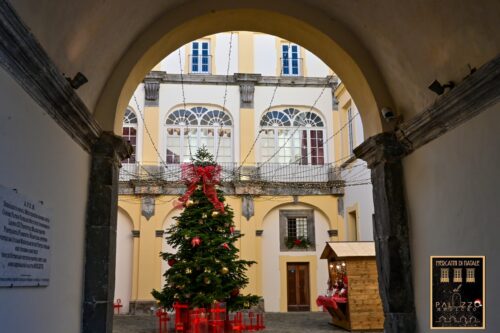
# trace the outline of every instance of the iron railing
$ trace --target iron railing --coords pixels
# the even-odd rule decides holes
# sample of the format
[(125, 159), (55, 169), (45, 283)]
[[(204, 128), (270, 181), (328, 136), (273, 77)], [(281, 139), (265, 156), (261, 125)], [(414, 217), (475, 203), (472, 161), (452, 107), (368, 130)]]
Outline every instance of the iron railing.
[(265, 163), (261, 164), (257, 164), (257, 174), (260, 180), (268, 182), (290, 182), (295, 183), (326, 182), (335, 180), (333, 170), (330, 165), (310, 165), (292, 164), (270, 163)]
[[(235, 163), (219, 163), (222, 168), (221, 178), (223, 182), (234, 182), (247, 181), (271, 183), (325, 183), (335, 181), (340, 179), (338, 172), (330, 165), (306, 165), (294, 164), (272, 163), (259, 163), (255, 165), (247, 165), (240, 167)], [(119, 180), (123, 182), (134, 180), (141, 180), (175, 182), (181, 181), (181, 164), (151, 165), (141, 165), (137, 163), (133, 164), (123, 164), (120, 173)]]

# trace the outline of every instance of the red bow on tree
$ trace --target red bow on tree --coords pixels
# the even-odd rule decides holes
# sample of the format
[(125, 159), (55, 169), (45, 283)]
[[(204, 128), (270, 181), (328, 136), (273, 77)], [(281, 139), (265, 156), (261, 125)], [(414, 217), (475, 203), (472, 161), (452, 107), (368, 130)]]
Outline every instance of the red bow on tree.
[(220, 178), (221, 168), (219, 165), (197, 166), (193, 164), (182, 164), (181, 167), (182, 175), (181, 179), (186, 183), (187, 189), (184, 195), (177, 200), (176, 207), (180, 208), (187, 202), (196, 189), (199, 184), (202, 185), (203, 191), (209, 201), (213, 204), (214, 208), (224, 214), (224, 204), (219, 201), (215, 185), (220, 184)]

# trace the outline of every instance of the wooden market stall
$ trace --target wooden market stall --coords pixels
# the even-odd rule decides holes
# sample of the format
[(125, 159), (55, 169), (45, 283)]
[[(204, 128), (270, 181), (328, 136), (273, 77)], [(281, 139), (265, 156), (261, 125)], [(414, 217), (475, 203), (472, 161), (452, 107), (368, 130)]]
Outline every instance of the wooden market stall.
[(329, 283), (329, 295), (318, 297), (317, 303), (327, 309), (332, 316), (333, 324), (351, 331), (368, 330), (383, 330), (384, 322), (384, 315), (378, 287), (378, 276), (375, 258), (375, 249), (374, 242), (327, 242), (320, 259), (328, 259)]

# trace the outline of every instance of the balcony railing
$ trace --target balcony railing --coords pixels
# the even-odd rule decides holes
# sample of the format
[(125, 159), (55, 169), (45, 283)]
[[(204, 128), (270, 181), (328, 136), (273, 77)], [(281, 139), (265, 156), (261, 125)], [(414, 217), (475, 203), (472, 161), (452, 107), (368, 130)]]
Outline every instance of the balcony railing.
[(326, 182), (334, 180), (333, 169), (328, 165), (309, 165), (291, 164), (269, 163), (257, 164), (257, 173), (260, 179), (260, 180), (270, 182), (290, 182), (294, 183), (315, 182)]
[[(221, 178), (223, 182), (236, 182), (247, 181), (273, 183), (328, 183), (340, 179), (334, 168), (330, 165), (310, 165), (267, 163), (261, 163), (254, 165), (247, 165), (240, 167), (235, 163), (220, 163), (222, 170)], [(129, 164), (123, 164), (120, 173), (119, 180), (123, 182), (134, 180), (140, 180), (173, 182), (177, 182), (181, 181), (181, 164), (151, 165)]]
[(192, 74), (211, 74), (211, 68), (212, 56), (210, 55), (189, 55), (189, 73)]

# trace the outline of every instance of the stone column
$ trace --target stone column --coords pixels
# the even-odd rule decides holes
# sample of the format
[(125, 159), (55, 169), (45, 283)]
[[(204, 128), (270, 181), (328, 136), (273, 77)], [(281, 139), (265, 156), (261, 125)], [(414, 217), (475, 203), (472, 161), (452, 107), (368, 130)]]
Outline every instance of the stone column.
[(86, 222), (84, 288), (82, 333), (112, 333), (113, 306), (115, 279), (116, 239), (118, 188), (118, 178), (121, 161), (131, 155), (132, 147), (121, 138), (109, 132), (104, 132), (92, 148), (92, 161), (90, 175)]
[(406, 209), (403, 172), (401, 160), (405, 153), (404, 147), (399, 143), (393, 133), (383, 133), (370, 138), (355, 149), (355, 155), (367, 162), (370, 169), (373, 186), (373, 194), (375, 214), (374, 219), (374, 237), (377, 254), (376, 258), (378, 270), (380, 293), (385, 315), (385, 333), (401, 332), (410, 333), (416, 331), (416, 321), (412, 281), (408, 218)]

